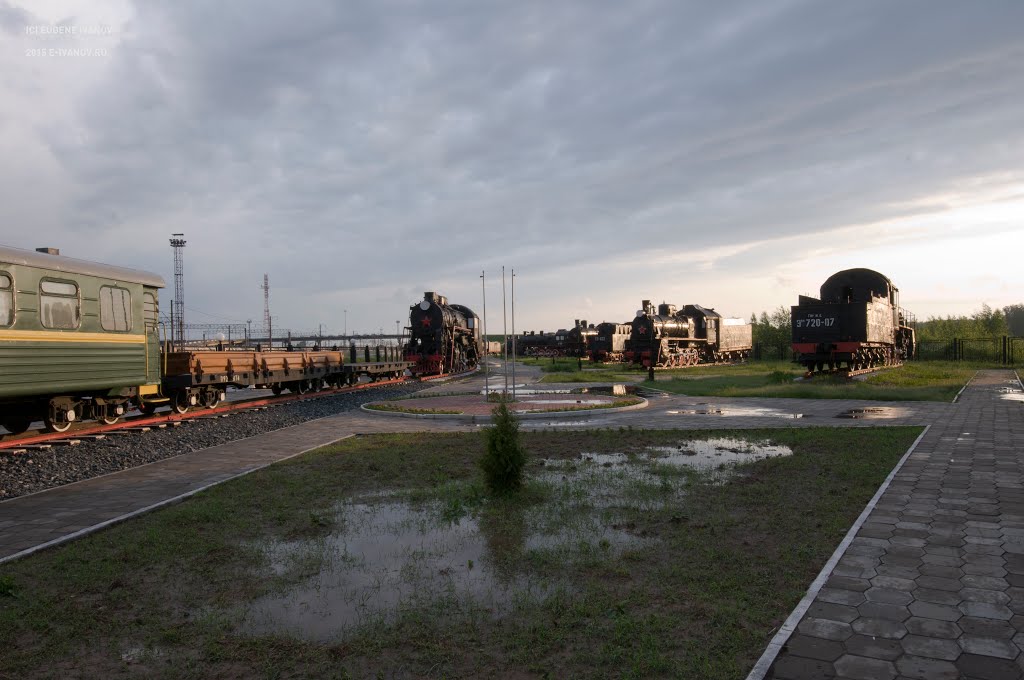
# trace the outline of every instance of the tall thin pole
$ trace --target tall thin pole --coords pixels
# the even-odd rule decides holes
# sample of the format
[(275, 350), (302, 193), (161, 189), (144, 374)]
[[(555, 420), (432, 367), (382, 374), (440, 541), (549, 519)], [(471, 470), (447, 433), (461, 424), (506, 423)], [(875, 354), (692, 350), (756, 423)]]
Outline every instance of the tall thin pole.
[(503, 346), (504, 368), (504, 391), (506, 398), (508, 394), (508, 331), (507, 320), (506, 299), (505, 268), (503, 265), (502, 270), (503, 302), (503, 315), (504, 339)]
[(514, 294), (515, 274), (514, 267), (511, 271), (511, 314), (512, 336), (512, 364), (511, 368), (512, 376), (512, 387), (513, 401), (516, 400), (515, 362), (516, 358), (516, 338), (514, 316)]
[(484, 350), (482, 360), (484, 364), (485, 372), (485, 397), (489, 395), (489, 371), (487, 359), (488, 349), (489, 343), (486, 328), (486, 295), (485, 270), (482, 270), (481, 278), (482, 282), (483, 311), (482, 324), (482, 329), (484, 346)]

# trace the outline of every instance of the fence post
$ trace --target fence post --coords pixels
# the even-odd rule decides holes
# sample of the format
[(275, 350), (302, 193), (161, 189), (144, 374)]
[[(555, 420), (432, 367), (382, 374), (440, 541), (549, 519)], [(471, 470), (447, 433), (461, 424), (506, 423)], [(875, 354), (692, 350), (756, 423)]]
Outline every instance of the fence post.
[(1008, 362), (1008, 351), (1007, 353), (1008, 345), (1008, 338), (1004, 335), (1002, 338), (1002, 364), (1007, 366)]
[(350, 363), (357, 363), (356, 352), (356, 347), (354, 341), (350, 345), (349, 349)]

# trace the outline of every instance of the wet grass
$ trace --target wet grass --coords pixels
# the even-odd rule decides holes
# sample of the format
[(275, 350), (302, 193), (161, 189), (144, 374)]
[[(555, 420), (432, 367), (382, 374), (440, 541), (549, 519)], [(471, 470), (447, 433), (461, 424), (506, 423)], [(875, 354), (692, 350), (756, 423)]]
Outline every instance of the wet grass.
[(856, 379), (820, 376), (807, 380), (796, 380), (804, 374), (803, 368), (788, 362), (751, 362), (741, 365), (698, 367), (660, 373), (653, 386), (669, 392), (697, 396), (814, 398), (901, 401), (950, 401), (979, 369), (975, 365), (953, 362), (911, 362), (900, 367), (888, 369)]
[[(0, 567), (0, 676), (5, 677), (414, 677), (645, 677), (736, 678), (744, 675), (892, 466), (918, 433), (916, 428), (807, 428), (712, 433), (788, 445), (795, 454), (756, 462), (726, 484), (710, 484), (691, 471), (655, 464), (649, 476), (623, 484), (620, 498), (599, 503), (588, 484), (568, 484), (546, 475), (541, 459), (577, 459), (581, 451), (635, 453), (649, 446), (674, 444), (709, 433), (630, 430), (522, 434), (532, 459), (527, 490), (518, 498), (490, 501), (482, 491), (476, 462), (483, 448), (482, 437), (470, 434), (386, 435), (353, 438), (212, 489), (189, 500), (60, 548)], [(324, 556), (302, 553), (281, 573), (269, 569), (262, 545), (277, 541), (317, 541), (338, 530), (337, 503), (384, 491), (389, 499), (441, 507), (441, 518), (477, 517), (499, 571), (555, 584), (545, 599), (522, 598), (503, 616), (441, 597), (427, 606), (404, 609), (391, 619), (370, 622), (343, 641), (316, 644), (284, 636), (239, 635), (235, 608), (316, 572)], [(525, 537), (541, 523), (554, 532), (581, 520), (581, 508), (589, 508), (591, 517), (641, 540), (619, 551), (601, 540), (529, 548)]]

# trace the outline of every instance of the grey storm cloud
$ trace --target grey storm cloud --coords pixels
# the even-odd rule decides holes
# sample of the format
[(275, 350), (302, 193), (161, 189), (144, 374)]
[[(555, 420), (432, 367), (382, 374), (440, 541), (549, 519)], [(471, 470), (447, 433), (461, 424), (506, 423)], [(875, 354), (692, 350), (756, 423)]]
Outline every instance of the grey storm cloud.
[[(77, 129), (48, 131), (49, 141), (74, 184), (76, 227), (100, 234), (121, 234), (151, 223), (188, 232), (195, 286), (222, 300), (230, 273), (273, 271), (296, 292), (316, 288), (409, 291), (514, 260), (537, 271), (585, 261), (598, 273), (605, 262), (665, 250), (682, 251), (817, 232), (898, 215), (907, 199), (939, 192), (969, 177), (1016, 170), (1024, 151), (1024, 42), (1024, 3), (763, 1), (725, 3), (661, 1), (631, 2), (252, 2), (138, 3), (104, 80), (80, 99)], [(167, 269), (161, 231), (147, 255), (151, 267)], [(0, 4), (0, 26), (26, 22), (22, 11)]]

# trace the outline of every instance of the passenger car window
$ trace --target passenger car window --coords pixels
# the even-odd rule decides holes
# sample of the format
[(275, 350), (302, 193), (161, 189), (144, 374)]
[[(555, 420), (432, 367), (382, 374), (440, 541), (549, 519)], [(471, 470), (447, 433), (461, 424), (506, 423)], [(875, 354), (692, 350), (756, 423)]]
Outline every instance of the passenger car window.
[(80, 326), (81, 314), (81, 304), (78, 294), (78, 286), (72, 282), (45, 280), (40, 281), (40, 295), (39, 316), (41, 325), (46, 328), (57, 329), (75, 329)]
[(101, 286), (99, 295), (101, 327), (106, 331), (129, 331), (132, 327), (131, 300), (130, 292), (122, 288), (106, 286)]
[(11, 277), (4, 273), (0, 273), (0, 326), (8, 326), (12, 324), (14, 320), (14, 298), (13, 283)]
[(148, 292), (144, 294), (144, 314), (146, 324), (153, 327), (156, 327), (158, 320), (159, 308), (156, 296)]

